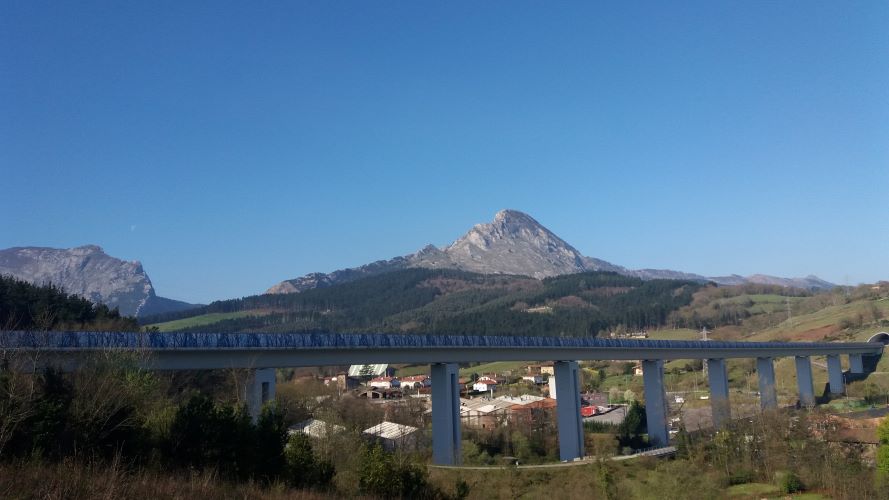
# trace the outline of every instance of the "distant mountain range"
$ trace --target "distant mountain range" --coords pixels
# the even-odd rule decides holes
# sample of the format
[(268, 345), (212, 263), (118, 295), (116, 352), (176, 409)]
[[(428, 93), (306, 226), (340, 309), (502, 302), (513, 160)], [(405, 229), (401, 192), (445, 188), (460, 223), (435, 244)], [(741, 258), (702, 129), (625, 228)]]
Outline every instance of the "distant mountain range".
[(97, 303), (103, 303), (118, 310), (124, 316), (146, 316), (194, 308), (196, 305), (157, 296), (150, 280), (139, 261), (126, 261), (107, 255), (99, 246), (89, 245), (68, 249), (59, 249), (40, 247), (16, 247), (0, 250), (0, 275), (8, 275), (35, 284), (54, 284), (69, 293), (78, 295)]
[(514, 210), (502, 210), (496, 214), (492, 223), (477, 224), (452, 244), (442, 249), (429, 245), (413, 254), (375, 262), (355, 268), (349, 268), (327, 273), (314, 273), (280, 282), (267, 290), (270, 294), (294, 293), (316, 288), (320, 288), (406, 268), (452, 269), (487, 274), (505, 274), (529, 276), (539, 279), (555, 276), (590, 271), (612, 271), (623, 275), (649, 279), (680, 279), (704, 282), (711, 281), (725, 285), (735, 285), (747, 283), (766, 284), (806, 289), (829, 289), (835, 285), (812, 275), (802, 278), (784, 278), (764, 275), (708, 277), (691, 273), (669, 270), (648, 269), (632, 270), (595, 258), (585, 256), (527, 214)]
[[(732, 285), (750, 283), (774, 285), (812, 290), (833, 288), (833, 284), (813, 276), (801, 278), (785, 278), (762, 275), (709, 277), (680, 271), (649, 269), (633, 270), (598, 259), (585, 256), (527, 214), (514, 210), (502, 210), (496, 214), (492, 222), (476, 225), (449, 246), (442, 248), (429, 245), (415, 253), (329, 273), (314, 273), (281, 282), (265, 291), (270, 294), (295, 293), (334, 285), (405, 269), (448, 269), (492, 275), (520, 275), (538, 279), (591, 271), (609, 271), (646, 280), (657, 279), (676, 279)], [(138, 261), (125, 261), (108, 255), (99, 246), (88, 245), (69, 249), (37, 247), (16, 247), (0, 250), (0, 275), (8, 275), (36, 284), (55, 284), (69, 293), (77, 294), (95, 302), (118, 308), (122, 315), (143, 317), (191, 309), (199, 306), (158, 296), (146, 272)]]

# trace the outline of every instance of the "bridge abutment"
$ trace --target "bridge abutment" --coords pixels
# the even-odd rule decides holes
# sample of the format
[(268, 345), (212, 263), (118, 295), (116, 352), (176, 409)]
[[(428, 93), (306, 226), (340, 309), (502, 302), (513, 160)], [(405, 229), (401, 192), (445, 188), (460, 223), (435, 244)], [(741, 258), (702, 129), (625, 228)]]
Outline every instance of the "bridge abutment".
[(431, 393), (432, 410), (433, 462), (437, 465), (459, 465), (461, 461), (461, 432), (458, 365), (454, 363), (436, 363), (431, 365), (432, 395)]
[(812, 372), (810, 360), (808, 356), (796, 356), (795, 360), (800, 406), (810, 408), (815, 407), (815, 401)]
[(758, 383), (760, 394), (760, 403), (762, 409), (773, 409), (777, 408), (777, 398), (774, 365), (773, 358), (767, 357), (757, 358), (757, 367)]
[(250, 369), (246, 381), (244, 399), (246, 402), (249, 414), (255, 423), (260, 416), (263, 405), (275, 397), (275, 369), (272, 368)]
[(643, 375), (647, 429), (651, 446), (658, 447), (667, 446), (669, 441), (669, 432), (667, 420), (667, 412), (666, 397), (663, 378), (663, 360), (643, 360)]
[(708, 377), (710, 388), (710, 397), (714, 427), (719, 428), (730, 421), (731, 415), (728, 380), (726, 365), (726, 359), (708, 359)]
[(554, 366), (554, 374), (558, 391), (556, 402), (560, 452), (560, 459), (564, 461), (570, 461), (584, 456), (584, 443), (583, 424), (581, 416), (579, 368), (577, 361), (555, 361)]
[(845, 391), (843, 375), (841, 363), (839, 355), (828, 355), (827, 358), (828, 378), (829, 384), (829, 392), (832, 394), (843, 394)]

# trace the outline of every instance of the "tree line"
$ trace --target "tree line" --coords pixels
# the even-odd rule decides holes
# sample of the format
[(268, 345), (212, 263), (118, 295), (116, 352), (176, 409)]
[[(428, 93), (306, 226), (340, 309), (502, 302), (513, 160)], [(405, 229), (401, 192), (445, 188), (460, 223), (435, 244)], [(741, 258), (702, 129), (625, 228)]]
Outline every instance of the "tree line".
[(116, 331), (136, 331), (139, 327), (135, 319), (121, 316), (117, 309), (112, 309), (103, 304), (95, 304), (82, 297), (67, 292), (53, 284), (39, 286), (8, 276), (0, 276), (0, 330), (93, 330)]

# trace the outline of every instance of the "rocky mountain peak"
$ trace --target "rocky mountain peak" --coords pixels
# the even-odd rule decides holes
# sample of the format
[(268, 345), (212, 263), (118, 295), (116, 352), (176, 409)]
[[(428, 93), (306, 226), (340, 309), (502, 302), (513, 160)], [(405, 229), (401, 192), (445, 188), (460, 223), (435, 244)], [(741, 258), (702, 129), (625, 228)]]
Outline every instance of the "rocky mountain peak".
[(520, 211), (512, 209), (504, 209), (497, 212), (494, 217), (494, 223), (515, 224), (520, 224), (540, 226), (538, 222), (529, 215)]
[(136, 316), (190, 308), (190, 304), (156, 296), (152, 283), (139, 261), (126, 261), (107, 255), (99, 245), (85, 245), (67, 249), (39, 247), (17, 247), (0, 250), (0, 274), (9, 275), (21, 280), (40, 285), (53, 284), (63, 289), (68, 293), (78, 295), (97, 303), (103, 303), (113, 308), (118, 308), (122, 315)]
[(777, 284), (805, 288), (828, 288), (833, 285), (814, 277), (788, 279), (765, 276), (731, 276), (708, 278), (698, 274), (659, 269), (631, 270), (600, 259), (585, 256), (526, 213), (517, 210), (505, 209), (497, 212), (491, 222), (477, 224), (450, 245), (442, 249), (429, 245), (412, 254), (326, 274), (315, 273), (282, 282), (269, 289), (266, 293), (290, 293), (328, 286), (394, 270), (415, 267), (439, 269), (454, 269), (487, 274), (512, 274), (529, 276), (540, 279), (548, 277), (587, 271), (608, 271), (647, 279), (678, 279), (704, 282), (709, 280), (730, 285), (752, 282)]
[(457, 268), (469, 271), (488, 273), (519, 274), (540, 278), (575, 272), (584, 271), (583, 257), (578, 251), (527, 214), (514, 210), (500, 210), (491, 223), (477, 224), (466, 234), (444, 249)]
[(82, 255), (94, 253), (104, 253), (103, 248), (97, 245), (89, 244), (70, 249), (69, 251), (73, 254), (78, 254)]

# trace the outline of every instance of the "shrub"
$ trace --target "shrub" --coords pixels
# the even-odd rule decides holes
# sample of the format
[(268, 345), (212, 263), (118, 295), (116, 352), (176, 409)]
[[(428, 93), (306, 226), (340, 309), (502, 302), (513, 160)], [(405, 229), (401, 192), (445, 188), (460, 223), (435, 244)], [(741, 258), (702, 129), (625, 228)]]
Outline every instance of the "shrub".
[(359, 488), (362, 493), (387, 498), (440, 498), (444, 496), (439, 490), (429, 483), (426, 469), (385, 451), (378, 443), (365, 446), (362, 452), (362, 461), (359, 474)]
[(790, 494), (798, 492), (803, 489), (803, 485), (799, 477), (793, 472), (789, 471), (778, 474), (778, 485), (782, 492)]
[(728, 478), (728, 482), (730, 485), (745, 484), (751, 482), (753, 479), (753, 472), (749, 470), (745, 469), (740, 469), (732, 472)]
[[(199, 469), (216, 469), (225, 477), (246, 478), (252, 475), (255, 462), (254, 445), (256, 441), (257, 433), (249, 415), (244, 407), (235, 408), (229, 405), (216, 406), (207, 396), (196, 395), (179, 408), (170, 427), (169, 440), (164, 447), (170, 460), (184, 467)], [(281, 450), (263, 449), (262, 453), (281, 453)]]
[(334, 466), (330, 462), (316, 458), (309, 438), (305, 434), (298, 433), (290, 436), (285, 450), (286, 468), (286, 479), (289, 485), (299, 488), (308, 487), (329, 487), (335, 474)]

